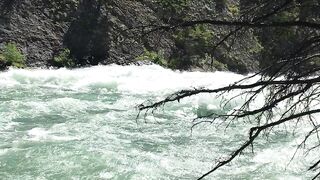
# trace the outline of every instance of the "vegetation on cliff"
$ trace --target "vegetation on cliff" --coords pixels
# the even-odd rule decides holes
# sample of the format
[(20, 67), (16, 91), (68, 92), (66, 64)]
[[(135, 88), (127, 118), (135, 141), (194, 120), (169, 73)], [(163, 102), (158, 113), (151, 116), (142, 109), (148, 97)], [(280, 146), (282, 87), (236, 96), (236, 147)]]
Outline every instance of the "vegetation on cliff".
[(72, 68), (76, 66), (74, 59), (71, 57), (70, 50), (66, 48), (62, 50), (59, 52), (60, 53), (56, 55), (53, 60), (52, 65), (58, 67), (63, 67)]
[(0, 67), (1, 69), (5, 69), (9, 66), (12, 66), (17, 68), (21, 68), (25, 67), (25, 57), (17, 47), (15, 43), (9, 42), (10, 43), (5, 44), (3, 49), (0, 53)]

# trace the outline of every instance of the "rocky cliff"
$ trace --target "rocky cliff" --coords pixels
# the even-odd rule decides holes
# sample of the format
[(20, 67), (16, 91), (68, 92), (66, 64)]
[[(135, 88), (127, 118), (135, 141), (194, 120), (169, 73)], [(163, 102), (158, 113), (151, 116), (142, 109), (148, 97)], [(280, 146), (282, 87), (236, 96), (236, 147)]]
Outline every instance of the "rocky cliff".
[[(219, 28), (182, 30), (174, 34), (170, 33), (158, 32), (146, 35), (136, 28), (147, 24), (159, 24), (167, 20), (175, 21), (175, 17), (186, 18), (201, 18), (215, 16), (219, 13), (231, 14), (223, 4), (204, 0), (191, 3), (187, 6), (163, 8), (166, 4), (162, 1), (142, 0), (133, 1), (129, 0), (55, 0), (48, 1), (42, 0), (0, 0), (0, 49), (8, 42), (15, 42), (26, 58), (26, 64), (31, 67), (52, 66), (54, 58), (65, 48), (69, 49), (72, 57), (78, 66), (116, 63), (125, 65), (133, 62), (147, 50), (159, 54), (170, 63), (172, 68), (185, 69), (199, 68), (205, 70), (212, 70), (216, 69), (233, 71), (243, 73), (255, 70), (258, 66), (254, 55), (246, 49), (240, 49), (237, 54), (227, 53), (228, 44), (223, 45), (227, 48), (215, 50), (212, 54), (210, 49), (203, 48), (203, 43), (211, 44), (202, 40), (218, 38), (223, 29)], [(256, 44), (255, 39), (249, 38), (248, 44)], [(234, 45), (238, 50), (241, 46)]]

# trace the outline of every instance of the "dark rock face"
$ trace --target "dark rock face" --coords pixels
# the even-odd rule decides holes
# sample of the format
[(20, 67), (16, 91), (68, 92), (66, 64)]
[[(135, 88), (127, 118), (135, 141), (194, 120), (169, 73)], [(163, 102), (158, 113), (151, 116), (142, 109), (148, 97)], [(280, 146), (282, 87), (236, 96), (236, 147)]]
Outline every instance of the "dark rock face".
[(11, 41), (16, 43), (27, 57), (27, 64), (30, 66), (45, 66), (53, 57), (54, 51), (63, 46), (63, 38), (70, 23), (71, 19), (68, 19), (75, 9), (74, 4), (67, 1), (65, 2), (61, 2), (63, 9), (56, 9), (52, 7), (60, 6), (52, 1), (30, 0), (25, 0), (21, 1), (15, 0), (10, 2), (8, 7), (7, 1), (0, 1), (0, 12), (2, 12), (0, 18), (0, 44)]
[(89, 64), (96, 65), (103, 61), (107, 59), (108, 45), (110, 41), (108, 35), (109, 28), (107, 16), (107, 12), (101, 3), (93, 0), (89, 0), (80, 2), (78, 6), (76, 18), (70, 25), (67, 32), (64, 36), (64, 43), (71, 51), (77, 61), (78, 64), (83, 65)]
[[(170, 58), (180, 58), (182, 62), (187, 58), (191, 59), (199, 65), (194, 68), (190, 62), (187, 67), (181, 67), (184, 69), (194, 69), (203, 68), (205, 70), (210, 70), (200, 63), (196, 55), (192, 54), (188, 44), (196, 42), (192, 41), (185, 41), (186, 45), (178, 45), (172, 35), (160, 32), (156, 32), (149, 36), (137, 37), (136, 33), (129, 29), (145, 24), (150, 24), (168, 22), (167, 13), (165, 17), (160, 9), (156, 4), (149, 0), (134, 1), (130, 0), (53, 0), (49, 1), (41, 0), (0, 0), (0, 48), (5, 43), (10, 41), (15, 42), (27, 58), (26, 64), (31, 67), (50, 66), (54, 58), (59, 52), (65, 48), (69, 49), (78, 66), (116, 63), (123, 65), (135, 63), (135, 58), (143, 53), (145, 48), (150, 49), (156, 52), (160, 50), (164, 52), (165, 57)], [(222, 8), (218, 5), (217, 6), (210, 1), (204, 0), (195, 2), (195, 8), (189, 8), (183, 16), (195, 18), (199, 17), (208, 18), (213, 14), (213, 8), (216, 7)], [(215, 58), (231, 67), (229, 70), (242, 73), (246, 73), (253, 70), (258, 66), (252, 60), (232, 62), (232, 58), (226, 58), (219, 53)], [(199, 5), (202, 3), (206, 4), (206, 6)], [(203, 7), (200, 11), (198, 7)]]
[(142, 3), (123, 0), (117, 1), (83, 0), (69, 0), (55, 1), (33, 0), (0, 0), (0, 45), (10, 41), (15, 42), (27, 57), (27, 64), (30, 66), (44, 66), (49, 65), (55, 55), (64, 48), (70, 49), (72, 54), (79, 65), (91, 65), (115, 63), (120, 64), (127, 64), (133, 61), (134, 57), (142, 53), (143, 49), (143, 44), (136, 41), (133, 34), (126, 32), (120, 32), (124, 29), (132, 27), (136, 25), (140, 22), (154, 17), (152, 15), (153, 11)]

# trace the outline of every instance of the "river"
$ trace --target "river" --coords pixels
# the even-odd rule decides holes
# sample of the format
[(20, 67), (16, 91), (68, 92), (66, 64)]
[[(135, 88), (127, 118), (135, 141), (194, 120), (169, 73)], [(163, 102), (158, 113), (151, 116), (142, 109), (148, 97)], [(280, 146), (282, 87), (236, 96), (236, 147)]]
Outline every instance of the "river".
[[(225, 72), (206, 73), (202, 72), (181, 72), (169, 70), (156, 65), (146, 66), (123, 66), (111, 65), (69, 70), (65, 69), (53, 70), (25, 70), (11, 69), (0, 74), (0, 179), (107, 179), (134, 179), (138, 180), (147, 179), (195, 179), (212, 168), (218, 158), (224, 157), (237, 148), (243, 141), (247, 139), (248, 125), (244, 123), (234, 123), (229, 127), (206, 124), (196, 127), (191, 133), (192, 119), (201, 114), (213, 111), (227, 111), (240, 104), (237, 100), (231, 101), (229, 109), (218, 110), (219, 100), (213, 95), (207, 94), (188, 98), (180, 102), (169, 103), (154, 114), (150, 113), (137, 119), (138, 112), (135, 107), (140, 103), (159, 100), (169, 94), (182, 89), (188, 89), (198, 87), (220, 87), (240, 79), (244, 76)], [(307, 172), (308, 159), (299, 154), (292, 162), (288, 164), (295, 150), (296, 144), (301, 137), (297, 134), (288, 133), (283, 129), (279, 129), (270, 135), (269, 139), (261, 138), (256, 142), (254, 152), (246, 152), (229, 165), (211, 175), (207, 179), (307, 179), (312, 176), (312, 172)]]

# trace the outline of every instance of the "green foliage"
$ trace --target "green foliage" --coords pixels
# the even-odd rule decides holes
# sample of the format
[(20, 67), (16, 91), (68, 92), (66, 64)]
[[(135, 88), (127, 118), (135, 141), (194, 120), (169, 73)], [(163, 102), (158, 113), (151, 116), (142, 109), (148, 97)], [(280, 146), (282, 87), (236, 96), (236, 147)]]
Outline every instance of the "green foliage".
[[(177, 68), (183, 66), (181, 67), (187, 66), (193, 64), (194, 60), (193, 60), (195, 56), (199, 56), (200, 59), (205, 58), (205, 54), (210, 54), (212, 51), (211, 47), (212, 48), (215, 36), (215, 35), (212, 29), (211, 29), (205, 25), (199, 25), (194, 27), (182, 30), (177, 32), (174, 36), (175, 42), (177, 46), (178, 47), (185, 50), (183, 53), (179, 53), (179, 51), (176, 55), (172, 55), (178, 59), (183, 59), (183, 62), (175, 62), (175, 64), (178, 63)], [(181, 54), (184, 54), (184, 56), (180, 58)], [(180, 64), (179, 63), (184, 63), (182, 64), (178, 65)]]
[(5, 62), (5, 58), (3, 54), (0, 54), (0, 62), (4, 62), (3, 63)]
[(264, 48), (261, 43), (255, 35), (253, 38), (253, 39), (255, 43), (252, 43), (249, 50), (247, 51), (250, 53), (257, 54), (261, 53), (261, 52)]
[(207, 28), (206, 26), (202, 25), (197, 25), (199, 26), (195, 26), (192, 30), (191, 28), (190, 35), (193, 39), (197, 39), (202, 41), (207, 44), (208, 44), (209, 41), (212, 40), (212, 39), (214, 35), (213, 31)]
[(0, 54), (0, 62), (2, 62), (2, 64), (6, 64), (7, 66), (11, 66), (19, 68), (24, 68), (25, 66), (25, 57), (17, 47), (15, 43), (10, 43), (12, 42), (5, 44), (4, 48)]
[[(278, 29), (271, 34), (273, 34), (277, 37), (274, 38), (279, 42), (280, 41), (290, 41), (288, 42), (295, 40), (297, 36), (296, 35), (296, 30), (293, 28), (281, 28), (283, 29)], [(299, 16), (299, 9), (297, 8), (295, 8), (289, 11), (285, 11), (278, 14), (273, 18), (274, 21), (279, 22), (283, 22), (292, 21), (296, 20)]]
[(225, 64), (221, 62), (216, 59), (211, 55), (207, 53), (206, 52), (205, 56), (202, 61), (204, 61), (201, 63), (209, 64), (211, 70), (211, 68), (213, 68), (219, 71), (226, 71), (228, 70), (228, 66)]
[(175, 1), (171, 0), (157, 0), (156, 2), (164, 9), (175, 13), (179, 13), (185, 9), (187, 7), (188, 7), (190, 0), (173, 0)]
[(173, 58), (167, 59), (164, 56), (164, 55), (163, 51), (156, 52), (154, 51), (149, 51), (146, 49), (144, 49), (144, 53), (135, 59), (140, 60), (148, 60), (153, 62), (154, 63), (167, 68), (174, 69), (181, 69), (186, 66), (186, 61), (183, 61), (182, 59), (171, 57)]
[[(261, 45), (263, 46), (261, 53), (262, 60), (260, 62), (260, 67), (267, 67), (274, 63), (274, 61), (280, 58), (285, 56), (293, 50), (295, 45), (299, 42), (300, 34), (301, 31), (297, 28), (287, 27), (282, 28), (273, 28), (267, 29), (261, 34), (263, 35), (259, 37), (261, 41)], [(297, 7), (281, 12), (272, 17), (269, 21), (276, 22), (283, 22), (294, 21), (299, 18), (300, 11), (298, 7)]]
[(240, 14), (240, 9), (238, 5), (234, 4), (228, 4), (228, 6), (227, 7), (229, 12), (234, 16), (236, 16)]
[(184, 60), (185, 59), (171, 58), (168, 63), (167, 67), (171, 69), (184, 69), (186, 67), (189, 62)]
[(62, 50), (58, 55), (59, 56), (54, 57), (53, 63), (55, 66), (62, 67), (72, 68), (76, 65), (74, 61), (71, 57), (70, 50), (66, 48)]
[(177, 46), (182, 47), (186, 50), (189, 55), (198, 55), (203, 56), (207, 52), (212, 50), (209, 48), (213, 46), (214, 32), (206, 26), (204, 25), (199, 25), (192, 28), (189, 28), (178, 32), (174, 35), (175, 41)]
[(174, 35), (176, 41), (184, 42), (185, 41), (189, 40), (193, 40), (201, 42), (203, 45), (204, 46), (209, 45), (214, 36), (214, 32), (208, 28), (204, 25), (196, 25), (198, 26), (181, 31)]
[(215, 59), (212, 63), (212, 67), (213, 67), (220, 71), (227, 71), (228, 69), (227, 65), (220, 62), (216, 60)]
[[(286, 41), (291, 41), (295, 39), (296, 39), (296, 30), (293, 28), (285, 28), (278, 30), (273, 33), (279, 37), (275, 37), (279, 40)], [(274, 19), (276, 21), (285, 21), (283, 22), (289, 21), (293, 21), (297, 19), (299, 15), (299, 11), (296, 9), (295, 9), (291, 11), (290, 12), (286, 11), (278, 14)]]
[(298, 7), (294, 8), (289, 11), (284, 11), (279, 13), (274, 16), (273, 20), (276, 21), (281, 21), (279, 22), (283, 21), (284, 22), (297, 20), (295, 19), (299, 18), (300, 11)]
[(146, 49), (144, 49), (144, 53), (135, 59), (140, 60), (147, 60), (151, 61), (156, 64), (167, 67), (167, 62), (164, 57), (163, 52), (164, 51), (159, 51), (158, 53), (153, 51), (149, 51)]

